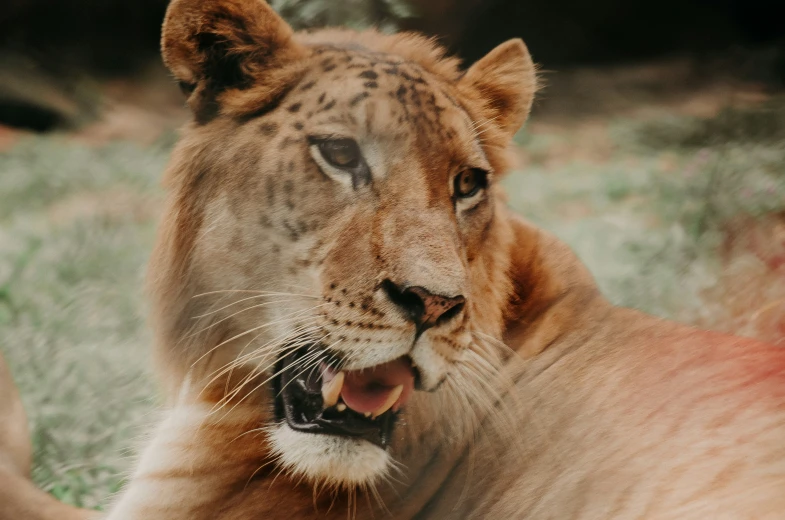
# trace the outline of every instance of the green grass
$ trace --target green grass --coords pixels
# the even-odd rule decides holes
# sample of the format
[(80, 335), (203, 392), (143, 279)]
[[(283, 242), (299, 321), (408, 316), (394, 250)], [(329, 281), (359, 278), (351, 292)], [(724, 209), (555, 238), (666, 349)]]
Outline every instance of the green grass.
[[(555, 169), (536, 164), (523, 171), (514, 172), (506, 181), (512, 207), (568, 242), (591, 269), (604, 292), (616, 303), (685, 322), (696, 322), (704, 310), (703, 292), (716, 284), (723, 268), (716, 256), (727, 224), (740, 215), (762, 216), (785, 209), (785, 99), (747, 110), (727, 109), (714, 118), (704, 119), (669, 115), (643, 122), (623, 120), (612, 123), (609, 132), (613, 139), (613, 157), (602, 164), (577, 162)], [(525, 147), (546, 148), (560, 136), (523, 134), (518, 137)]]
[(25, 141), (0, 157), (0, 346), (14, 374), (28, 412), (36, 456), (33, 478), (40, 486), (69, 503), (93, 508), (117, 488), (128, 465), (128, 453), (153, 407), (156, 391), (147, 374), (149, 334), (142, 321), (141, 270), (149, 253), (154, 230), (154, 215), (144, 208), (160, 199), (157, 184), (168, 151), (161, 149), (144, 149), (120, 144), (100, 149), (85, 148), (52, 137)]
[[(148, 373), (149, 333), (143, 321), (142, 271), (152, 244), (156, 211), (160, 198), (158, 182), (171, 142), (145, 148), (123, 143), (97, 148), (85, 147), (55, 136), (25, 140), (0, 156), (0, 348), (12, 368), (29, 414), (36, 454), (34, 476), (36, 483), (61, 499), (78, 506), (97, 507), (121, 485), (139, 437), (154, 418), (157, 391)], [(684, 321), (696, 321), (705, 310), (703, 291), (717, 282), (722, 268), (716, 254), (724, 223), (740, 214), (758, 215), (785, 208), (785, 157), (783, 111), (775, 107), (756, 111), (729, 111), (710, 121), (673, 116), (646, 122), (619, 120), (610, 126), (614, 153), (604, 163), (576, 162), (553, 168), (537, 162), (505, 179), (512, 206), (569, 242), (594, 272), (602, 288), (615, 302)], [(538, 154), (547, 152), (565, 136), (520, 134), (522, 145)], [(748, 139), (735, 122), (744, 121), (754, 136)]]

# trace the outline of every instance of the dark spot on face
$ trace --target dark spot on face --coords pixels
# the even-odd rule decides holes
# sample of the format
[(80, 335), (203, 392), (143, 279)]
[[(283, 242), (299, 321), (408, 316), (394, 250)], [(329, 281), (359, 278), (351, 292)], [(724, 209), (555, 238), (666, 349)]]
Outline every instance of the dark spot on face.
[(375, 71), (371, 70), (366, 70), (359, 74), (359, 77), (368, 79), (373, 80), (377, 79), (378, 75)]
[(266, 179), (266, 193), (268, 206), (273, 206), (275, 202), (275, 185), (274, 181), (272, 177), (268, 176)]
[(323, 108), (322, 110), (326, 111), (331, 109), (336, 105), (336, 101), (334, 100), (332, 100), (326, 104)]
[(367, 92), (363, 92), (361, 93), (356, 95), (351, 99), (349, 104), (351, 107), (355, 106), (360, 102), (365, 99), (369, 97), (369, 93)]
[(320, 104), (324, 102), (326, 94), (327, 93), (323, 93), (319, 96), (318, 101), (319, 105)]
[(378, 83), (375, 81), (367, 81), (369, 82), (365, 82), (364, 85), (367, 88), (371, 88), (373, 89), (378, 88)]
[(286, 230), (288, 232), (289, 238), (293, 241), (297, 241), (299, 238), (299, 234), (297, 230), (287, 221), (283, 222), (283, 226)]
[(342, 288), (341, 290), (342, 294), (346, 295), (347, 294), (347, 290), (346, 288)]
[(303, 123), (298, 121), (299, 122), (295, 122), (293, 126), (296, 130), (302, 130), (304, 126)]
[(331, 283), (329, 287), (330, 287), (331, 290), (333, 290), (337, 287), (335, 283)]
[(402, 85), (396, 90), (395, 94), (396, 98), (402, 103), (405, 103), (405, 97), (407, 89)]
[(421, 106), (421, 100), (420, 96), (419, 91), (412, 86), (411, 91), (411, 98), (415, 106)]
[(413, 76), (409, 75), (408, 73), (404, 71), (400, 71), (400, 76), (406, 80), (408, 81), (412, 81), (413, 80)]
[(266, 122), (261, 124), (259, 128), (262, 134), (267, 137), (272, 137), (277, 133), (278, 129), (278, 125), (273, 122)]
[(310, 89), (314, 86), (315, 86), (316, 82), (315, 80), (305, 83), (300, 89), (302, 91), (306, 91)]
[(298, 102), (289, 106), (288, 109), (289, 112), (294, 113), (298, 112), (302, 106), (302, 103)]
[(301, 141), (300, 140), (296, 138), (289, 136), (286, 137), (286, 138), (282, 140), (280, 145), (280, 149), (284, 149), (292, 145), (297, 144)]
[(353, 302), (351, 302), (348, 304), (350, 308), (354, 308), (355, 307), (355, 303)]
[[(287, 194), (291, 194), (294, 188), (294, 184), (292, 180), (287, 180), (284, 184), (284, 190)], [(290, 169), (293, 165), (293, 162), (290, 162)]]

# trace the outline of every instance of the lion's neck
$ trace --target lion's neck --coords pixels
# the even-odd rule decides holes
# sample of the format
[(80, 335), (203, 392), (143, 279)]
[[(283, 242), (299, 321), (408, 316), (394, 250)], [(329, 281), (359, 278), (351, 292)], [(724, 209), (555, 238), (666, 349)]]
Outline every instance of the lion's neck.
[[(535, 404), (539, 395), (555, 395), (567, 391), (553, 375), (559, 373), (558, 364), (593, 355), (590, 351), (603, 341), (595, 339), (607, 333), (605, 323), (615, 310), (600, 294), (590, 274), (569, 248), (554, 237), (514, 217), (509, 238), (510, 258), (509, 272), (513, 275), (511, 302), (505, 314), (504, 346), (497, 344), (497, 355), (502, 364), (498, 384), (476, 403), (474, 428), (458, 444), (448, 445), (443, 435), (423, 436), (416, 440), (416, 447), (403, 455), (404, 479), (407, 483), (392, 495), (401, 507), (394, 509), (395, 518), (462, 518), (486, 507), (485, 498), (495, 496), (487, 486), (488, 471), (501, 476), (493, 482), (507, 482), (522, 472), (528, 460), (532, 460), (574, 410), (562, 416), (559, 410), (543, 408)], [(409, 427), (420, 428), (411, 421)], [(444, 422), (455, 418), (443, 417)]]

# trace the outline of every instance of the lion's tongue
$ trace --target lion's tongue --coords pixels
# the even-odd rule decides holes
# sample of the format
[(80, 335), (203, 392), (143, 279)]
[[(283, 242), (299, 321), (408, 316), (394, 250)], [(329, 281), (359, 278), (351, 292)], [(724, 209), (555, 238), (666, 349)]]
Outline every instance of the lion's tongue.
[[(403, 357), (393, 361), (367, 369), (354, 371), (344, 371), (343, 384), (340, 392), (340, 396), (346, 406), (359, 413), (364, 414), (380, 415), (390, 409), (396, 411), (406, 403), (411, 395), (415, 385), (413, 372), (409, 361)], [(330, 383), (336, 376), (336, 372), (327, 367), (323, 367), (323, 380), (325, 385)]]

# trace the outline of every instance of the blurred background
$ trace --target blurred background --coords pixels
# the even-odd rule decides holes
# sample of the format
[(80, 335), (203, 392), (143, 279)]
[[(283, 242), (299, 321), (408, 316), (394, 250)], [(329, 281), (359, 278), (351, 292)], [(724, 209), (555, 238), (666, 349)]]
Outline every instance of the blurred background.
[[(604, 291), (615, 302), (695, 325), (764, 339), (785, 346), (785, 22), (785, 4), (774, 0), (660, 0), (656, 2), (612, 0), (274, 0), (270, 3), (296, 28), (336, 25), (418, 30), (436, 37), (470, 63), (507, 38), (523, 37), (540, 67), (544, 85), (529, 123), (515, 138), (520, 164), (505, 180), (512, 207), (569, 242), (593, 271)], [(148, 372), (148, 342), (141, 282), (162, 199), (159, 178), (180, 126), (188, 118), (179, 92), (160, 63), (157, 41), (167, 0), (4, 0), (0, 6), (0, 349), (14, 372), (29, 414), (36, 452), (34, 479), (62, 501), (97, 508), (120, 486), (139, 438), (153, 419), (158, 394)]]

